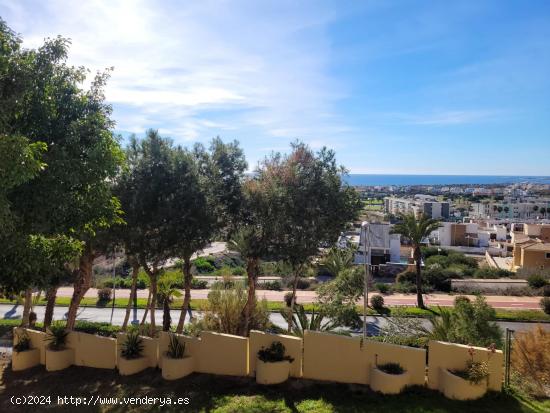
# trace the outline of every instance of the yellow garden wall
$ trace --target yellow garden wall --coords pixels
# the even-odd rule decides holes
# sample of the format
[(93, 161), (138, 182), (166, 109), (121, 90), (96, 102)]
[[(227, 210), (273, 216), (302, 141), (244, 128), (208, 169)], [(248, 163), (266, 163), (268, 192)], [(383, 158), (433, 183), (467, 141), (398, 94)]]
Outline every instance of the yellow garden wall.
[[(440, 369), (462, 369), (466, 367), (466, 363), (470, 358), (468, 350), (471, 346), (435, 341), (429, 341), (428, 364), (428, 387), (432, 389), (440, 389)], [(503, 351), (497, 350), (493, 353), (489, 350), (479, 347), (473, 347), (475, 351), (474, 357), (474, 361), (488, 361), (489, 371), (488, 390), (501, 391), (503, 376)]]
[[(425, 385), (426, 350), (422, 349), (379, 342), (366, 340), (363, 345), (363, 351), (366, 357), (367, 363), (374, 368), (377, 359), (378, 365), (392, 362), (398, 362), (409, 374), (408, 385)], [(368, 381), (370, 384), (370, 376)]]
[[(142, 340), (143, 348), (143, 357), (146, 357), (148, 360), (148, 367), (157, 367), (158, 363), (158, 349), (158, 343), (159, 339), (143, 336), (139, 336)], [(126, 338), (127, 333), (117, 333), (117, 357), (121, 357), (122, 344), (123, 344)]]
[(276, 341), (280, 341), (285, 347), (287, 356), (288, 355), (295, 359), (290, 365), (290, 376), (295, 377), (301, 377), (302, 373), (302, 339), (294, 336), (270, 334), (258, 331), (252, 330), (249, 337), (249, 371), (251, 376), (255, 375), (257, 355), (258, 351), (263, 347), (267, 347)]
[(202, 332), (200, 336), (200, 344), (197, 346), (199, 350), (197, 359), (195, 361), (195, 371), (205, 373), (224, 375), (247, 376), (249, 371), (248, 364), (248, 338), (224, 334), (209, 332)]
[(18, 337), (17, 332), (25, 330), (31, 341), (31, 348), (35, 348), (39, 349), (40, 353), (40, 364), (45, 364), (45, 341), (44, 343), (45, 334), (44, 332), (18, 327), (14, 327), (13, 333), (14, 341), (14, 345), (17, 344), (17, 339)]
[(117, 355), (117, 341), (115, 338), (103, 337), (95, 335), (83, 333), (76, 333), (74, 339), (76, 343), (75, 350), (75, 359), (74, 364), (78, 366), (84, 366), (98, 368), (113, 369), (116, 367)]
[(332, 334), (309, 331), (305, 331), (303, 343), (304, 347), (303, 370), (303, 377), (310, 379), (350, 383), (367, 384), (369, 367), (365, 356), (361, 349), (361, 339)]

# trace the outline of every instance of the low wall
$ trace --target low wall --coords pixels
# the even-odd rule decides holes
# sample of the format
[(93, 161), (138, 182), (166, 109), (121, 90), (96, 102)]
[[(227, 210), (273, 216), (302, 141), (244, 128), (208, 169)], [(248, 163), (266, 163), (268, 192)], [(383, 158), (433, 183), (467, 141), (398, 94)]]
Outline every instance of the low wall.
[(451, 288), (454, 290), (466, 289), (465, 288), (482, 292), (490, 292), (502, 290), (527, 288), (529, 286), (527, 281), (519, 279), (500, 278), (498, 279), (451, 279)]
[(103, 337), (95, 335), (77, 332), (79, 333), (70, 333), (75, 334), (72, 339), (73, 347), (75, 351), (75, 357), (74, 364), (78, 366), (84, 366), (98, 368), (113, 369), (116, 367), (117, 359), (117, 341), (115, 338)]
[[(454, 369), (459, 370), (465, 368), (467, 362), (471, 357), (469, 353), (470, 346), (436, 341), (430, 341), (428, 355), (428, 387), (432, 389), (440, 389), (440, 369)], [(473, 347), (474, 350), (473, 361), (487, 361), (489, 369), (488, 390), (500, 391), (502, 387), (503, 373), (503, 353), (500, 349), (493, 352), (485, 348), (477, 347)]]
[(255, 375), (257, 356), (258, 352), (261, 348), (270, 346), (273, 342), (278, 341), (285, 345), (286, 353), (295, 360), (290, 364), (290, 376), (295, 377), (302, 377), (302, 358), (303, 352), (302, 339), (294, 336), (272, 334), (251, 330), (249, 338), (249, 372), (251, 376)]
[(243, 337), (211, 332), (202, 332), (200, 335), (200, 343), (198, 346), (198, 357), (195, 361), (195, 371), (199, 372), (223, 375), (246, 376), (249, 374), (248, 354), (248, 338)]

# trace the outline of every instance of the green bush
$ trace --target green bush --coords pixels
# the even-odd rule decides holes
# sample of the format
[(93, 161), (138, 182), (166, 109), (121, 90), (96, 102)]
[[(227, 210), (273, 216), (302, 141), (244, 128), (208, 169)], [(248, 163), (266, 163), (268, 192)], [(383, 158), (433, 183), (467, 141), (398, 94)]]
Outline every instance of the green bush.
[(370, 301), (371, 306), (376, 310), (380, 310), (384, 309), (384, 298), (380, 295), (376, 294), (371, 296)]
[[(289, 307), (291, 306), (291, 302), (294, 294), (291, 292), (286, 292), (284, 296), (284, 301), (287, 307)], [(295, 299), (295, 304), (297, 304), (297, 299)]]
[(56, 351), (59, 351), (64, 349), (69, 332), (66, 328), (65, 323), (54, 323), (47, 329), (46, 335), (44, 339), (48, 344), (49, 349)]
[(285, 361), (293, 362), (294, 360), (291, 356), (285, 355), (285, 351), (286, 351), (285, 347), (282, 343), (278, 341), (273, 341), (270, 346), (266, 348), (262, 347), (258, 352), (258, 357), (260, 361), (267, 362), (276, 362)]
[(204, 257), (200, 257), (193, 261), (193, 264), (198, 272), (201, 273), (210, 273), (214, 271), (216, 269), (212, 262)]
[(544, 287), (548, 283), (545, 277), (539, 274), (533, 274), (528, 277), (527, 280), (530, 287), (536, 289)]
[(540, 300), (540, 304), (541, 308), (545, 313), (550, 315), (550, 297), (544, 297)]
[(438, 255), (443, 256), (447, 256), (449, 251), (448, 250), (436, 247), (423, 247), (421, 248), (422, 256), (426, 259), (432, 256), (436, 256)]
[(542, 288), (542, 295), (545, 297), (550, 297), (550, 284), (546, 285)]
[(385, 294), (389, 292), (390, 290), (390, 286), (387, 284), (381, 283), (377, 283), (376, 282), (375, 287), (380, 293)]
[(511, 277), (515, 274), (505, 269), (495, 268), (486, 266), (476, 269), (473, 274), (473, 278), (488, 279), (494, 279), (506, 277), (507, 278)]
[(106, 322), (93, 322), (80, 320), (75, 323), (75, 331), (107, 337), (116, 337), (116, 334), (121, 330), (121, 326), (112, 325)]
[(267, 281), (258, 285), (258, 288), (261, 289), (269, 290), (280, 291), (282, 290), (282, 286), (280, 281)]
[(193, 278), (191, 282), (191, 288), (194, 289), (206, 289), (208, 286), (208, 282), (205, 280), (201, 280), (194, 278)]
[(107, 287), (106, 287), (99, 289), (97, 292), (98, 300), (98, 304), (104, 304), (108, 302), (112, 299), (112, 289)]
[(237, 266), (232, 269), (232, 275), (237, 276), (242, 276), (246, 275), (246, 269), (241, 266)]
[(404, 283), (415, 284), (416, 282), (416, 273), (412, 271), (403, 271), (405, 272), (398, 273), (396, 278), (396, 282), (400, 284), (406, 284)]
[(304, 290), (310, 288), (311, 284), (312, 283), (308, 280), (303, 278), (298, 278), (297, 282), (296, 287), (298, 290)]
[(136, 359), (141, 357), (144, 348), (143, 341), (139, 336), (139, 332), (136, 330), (132, 330), (127, 333), (126, 338), (122, 345), (121, 355), (128, 360), (132, 359)]

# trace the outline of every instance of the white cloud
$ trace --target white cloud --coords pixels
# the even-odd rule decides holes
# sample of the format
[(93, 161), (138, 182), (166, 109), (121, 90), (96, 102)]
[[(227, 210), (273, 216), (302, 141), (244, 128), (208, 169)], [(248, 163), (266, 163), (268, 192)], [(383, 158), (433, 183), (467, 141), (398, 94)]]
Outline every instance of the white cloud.
[[(114, 104), (114, 116), (119, 130), (132, 131), (151, 126), (173, 133), (176, 140), (207, 138), (224, 130), (254, 128), (258, 133), (274, 137), (311, 139), (326, 135), (327, 130), (346, 130), (346, 126), (332, 116), (337, 99), (342, 98), (341, 87), (327, 74), (330, 49), (324, 26), (335, 16), (322, 5), (287, 2), (278, 3), (209, 1), (197, 2), (132, 1), (30, 1), (18, 3), (0, 0), (8, 24), (23, 35), (25, 45), (35, 47), (45, 38), (59, 34), (72, 39), (70, 63), (98, 70), (114, 65), (114, 71), (106, 91), (107, 100)], [(232, 119), (220, 123), (211, 112), (223, 112)]]

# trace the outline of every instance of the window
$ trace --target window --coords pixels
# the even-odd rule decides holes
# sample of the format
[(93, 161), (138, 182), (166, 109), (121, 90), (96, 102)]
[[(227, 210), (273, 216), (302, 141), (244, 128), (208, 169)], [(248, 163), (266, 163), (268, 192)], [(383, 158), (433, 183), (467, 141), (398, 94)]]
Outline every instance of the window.
[(546, 259), (550, 259), (550, 252), (547, 252), (546, 255)]

